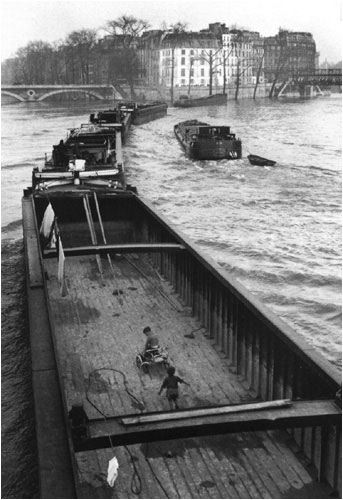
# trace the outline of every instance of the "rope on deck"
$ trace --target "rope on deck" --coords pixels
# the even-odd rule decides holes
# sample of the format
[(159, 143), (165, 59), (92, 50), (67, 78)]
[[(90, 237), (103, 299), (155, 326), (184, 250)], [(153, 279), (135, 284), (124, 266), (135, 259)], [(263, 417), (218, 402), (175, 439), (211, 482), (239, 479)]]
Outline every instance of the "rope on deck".
[[(101, 371), (111, 371), (116, 372), (122, 375), (124, 384), (125, 390), (130, 397), (135, 400), (140, 409), (141, 412), (143, 412), (145, 408), (145, 404), (141, 401), (133, 394), (129, 391), (125, 373), (118, 369), (104, 367), (96, 369), (89, 373), (88, 378), (88, 386), (86, 392), (86, 398), (89, 403), (94, 409), (100, 413), (107, 423), (107, 418), (105, 414), (90, 400), (88, 394), (92, 377), (94, 373)], [(132, 493), (137, 496), (141, 494), (142, 488), (142, 481), (138, 470), (135, 463), (135, 458), (132, 454), (129, 448), (125, 445), (124, 447), (130, 457), (131, 462), (133, 467), (133, 473), (130, 486)], [(166, 490), (160, 480), (157, 476), (149, 460), (145, 453), (144, 457), (153, 475), (160, 487), (164, 493), (166, 498), (169, 498), (168, 494)], [(108, 433), (108, 437), (111, 445), (112, 450), (115, 449), (110, 435)]]
[[(122, 375), (125, 389), (129, 396), (136, 401), (140, 408), (141, 412), (145, 409), (144, 403), (137, 399), (129, 390), (127, 386), (127, 380), (125, 374), (120, 370), (112, 368), (98, 368), (89, 373), (88, 378), (88, 386), (86, 392), (86, 398), (89, 403), (94, 409), (100, 413), (107, 423), (107, 417), (89, 398), (88, 392), (89, 392), (91, 378), (94, 373), (101, 371), (111, 371), (119, 373)], [(136, 466), (134, 457), (126, 444), (124, 447), (130, 457), (131, 462), (133, 467), (133, 473), (130, 486), (133, 494), (137, 496), (141, 494), (142, 488), (142, 481), (139, 473)], [(108, 433), (108, 437), (111, 445), (112, 451), (114, 451), (114, 446), (110, 435)]]

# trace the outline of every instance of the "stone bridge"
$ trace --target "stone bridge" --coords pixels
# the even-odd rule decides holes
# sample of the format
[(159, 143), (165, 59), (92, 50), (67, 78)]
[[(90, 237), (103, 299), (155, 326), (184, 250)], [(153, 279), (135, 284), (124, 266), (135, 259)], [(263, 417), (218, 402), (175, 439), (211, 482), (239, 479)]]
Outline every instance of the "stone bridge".
[(56, 94), (69, 93), (73, 92), (77, 94), (81, 92), (94, 97), (100, 100), (109, 99), (117, 99), (121, 100), (126, 98), (114, 85), (96, 85), (91, 85), (1, 85), (1, 93), (12, 97), (22, 102), (37, 102), (42, 101)]

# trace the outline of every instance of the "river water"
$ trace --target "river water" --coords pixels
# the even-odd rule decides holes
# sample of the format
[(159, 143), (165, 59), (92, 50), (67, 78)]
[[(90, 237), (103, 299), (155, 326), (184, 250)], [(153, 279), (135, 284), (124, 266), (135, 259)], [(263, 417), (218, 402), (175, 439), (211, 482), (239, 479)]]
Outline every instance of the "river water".
[[(227, 106), (187, 109), (169, 108), (167, 117), (132, 129), (124, 154), (130, 183), (177, 227), (221, 265), (335, 365), (341, 368), (341, 95), (309, 100), (259, 101), (229, 101)], [(2, 496), (9, 498), (27, 498), (37, 496), (36, 465), (28, 335), (24, 291), (21, 218), (21, 197), (23, 188), (30, 185), (32, 167), (43, 162), (45, 153), (65, 135), (66, 129), (87, 121), (90, 112), (108, 108), (108, 104), (52, 105), (41, 103), (7, 105), (2, 107), (2, 412)], [(192, 117), (218, 125), (230, 125), (243, 142), (243, 159), (235, 161), (194, 161), (186, 158), (173, 133), (173, 124)], [(276, 167), (251, 167), (246, 157), (249, 152), (277, 160)]]

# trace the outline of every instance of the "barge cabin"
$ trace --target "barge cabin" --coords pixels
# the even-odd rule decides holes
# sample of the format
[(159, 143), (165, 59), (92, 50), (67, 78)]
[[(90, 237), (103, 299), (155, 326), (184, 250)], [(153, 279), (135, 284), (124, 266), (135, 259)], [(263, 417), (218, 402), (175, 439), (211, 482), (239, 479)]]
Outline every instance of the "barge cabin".
[(98, 112), (97, 118), (94, 114), (90, 115), (90, 122), (69, 130), (66, 140), (61, 140), (58, 145), (53, 146), (52, 154), (48, 159), (47, 154), (43, 168), (34, 167), (32, 175), (32, 185), (34, 189), (50, 189), (56, 186), (66, 186), (91, 183), (100, 187), (107, 186), (125, 189), (124, 166), (122, 152), (122, 145), (126, 140), (131, 122), (131, 113), (115, 110), (113, 111)]

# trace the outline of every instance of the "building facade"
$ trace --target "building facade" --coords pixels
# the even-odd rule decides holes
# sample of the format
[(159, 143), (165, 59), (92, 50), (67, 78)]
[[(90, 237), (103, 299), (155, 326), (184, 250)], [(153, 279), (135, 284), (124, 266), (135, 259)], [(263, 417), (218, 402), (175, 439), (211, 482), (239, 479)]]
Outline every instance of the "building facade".
[(259, 33), (246, 30), (231, 29), (222, 34), (223, 58), (225, 65), (225, 76), (227, 84), (234, 84), (239, 77), (241, 85), (255, 85), (257, 78), (260, 84), (264, 79), (263, 67), (264, 69), (263, 45), (263, 41)]
[(221, 48), (216, 36), (211, 33), (193, 32), (186, 32), (176, 33), (168, 31), (154, 31), (143, 34), (140, 45), (140, 59), (146, 73), (145, 80), (147, 84), (158, 85), (165, 87), (179, 87), (200, 86), (221, 85)]
[(222, 23), (216, 22), (209, 25), (208, 30), (216, 35), (222, 48), (221, 59), (223, 68), (221, 78), (222, 84), (232, 86), (236, 85), (239, 78), (239, 84), (248, 86), (255, 84), (257, 79), (263, 83), (263, 72), (264, 60), (263, 55), (264, 51), (263, 44), (263, 39), (258, 32), (243, 29), (231, 28)]
[(318, 55), (316, 51), (316, 45), (311, 33), (303, 32), (293, 32), (280, 29), (277, 35), (270, 37), (265, 37), (264, 42), (264, 55), (265, 61), (264, 66), (266, 81), (271, 81), (276, 78), (283, 79), (293, 77), (295, 78), (302, 73), (312, 72), (316, 69)]

